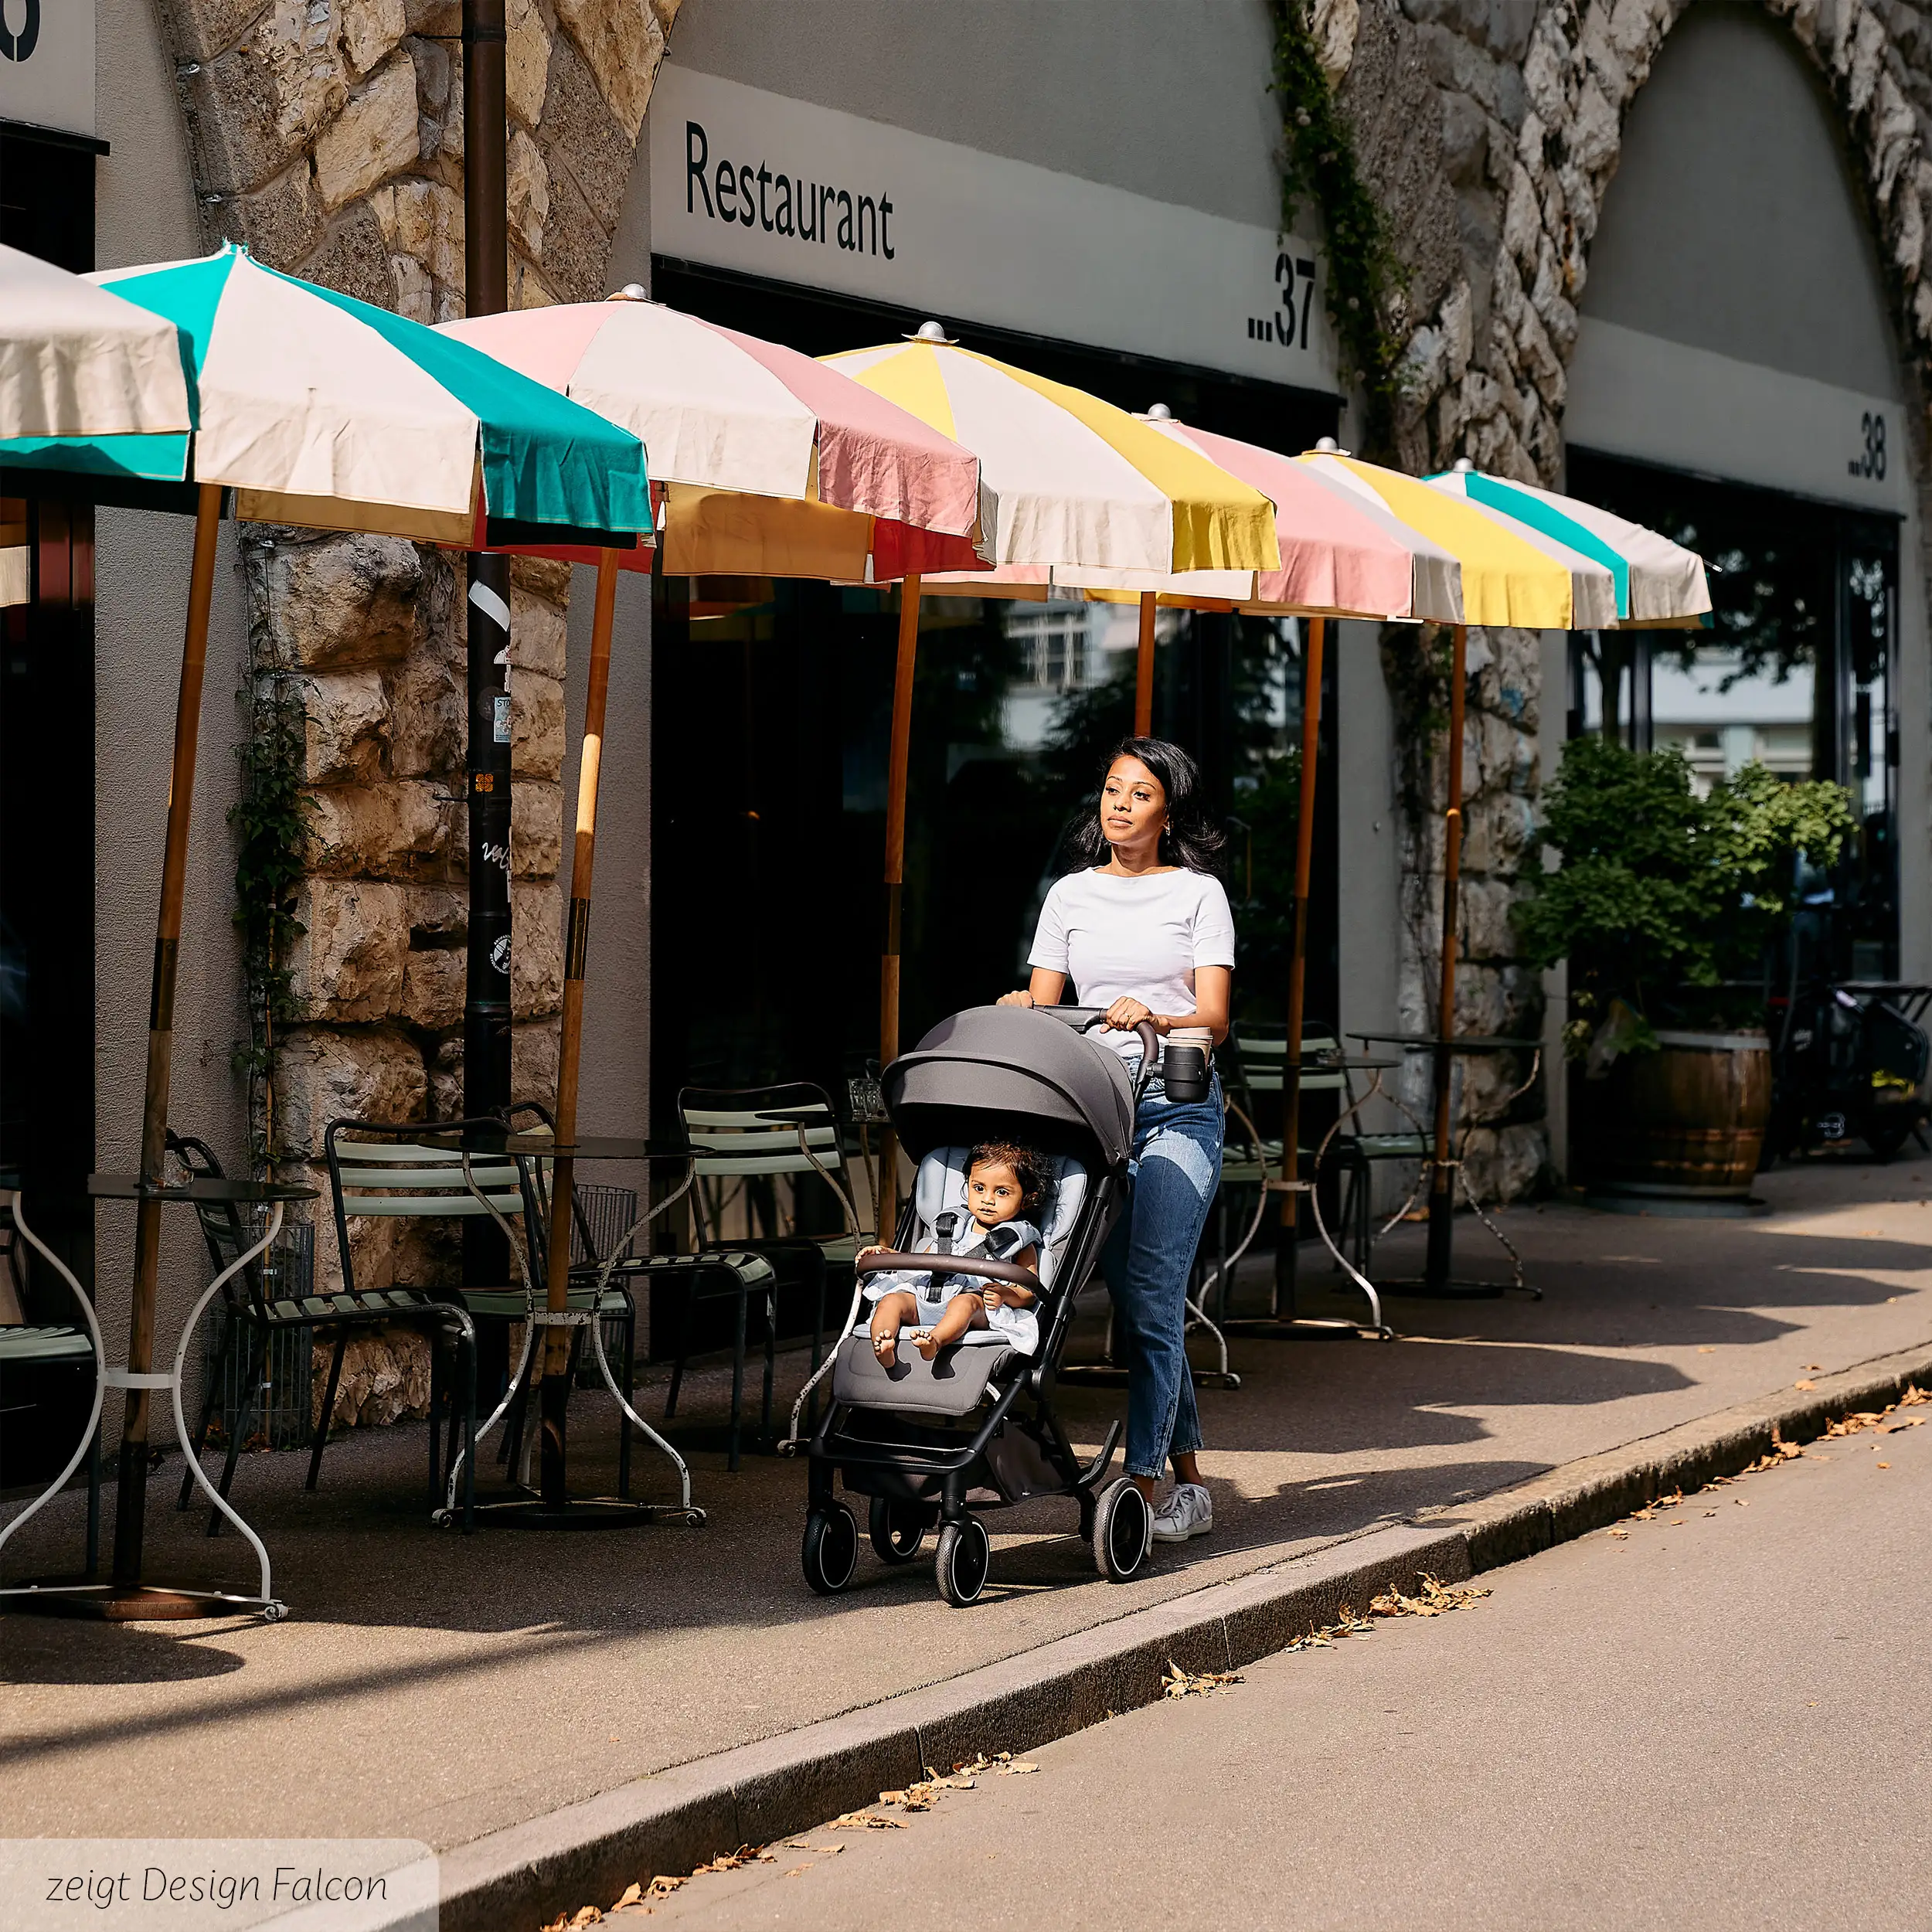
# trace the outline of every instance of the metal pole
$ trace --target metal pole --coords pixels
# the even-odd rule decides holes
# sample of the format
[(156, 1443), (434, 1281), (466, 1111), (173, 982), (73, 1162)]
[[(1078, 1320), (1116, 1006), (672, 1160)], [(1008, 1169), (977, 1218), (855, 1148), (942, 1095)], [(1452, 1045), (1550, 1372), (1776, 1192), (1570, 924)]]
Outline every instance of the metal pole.
[[(179, 681), (161, 896), (153, 963), (140, 1169), (144, 1182), (162, 1180), (172, 1065), (173, 1016), (199, 720), (222, 492), (204, 484), (199, 488), (189, 604)], [(135, 1386), (128, 1389), (119, 1455), (112, 1583), (117, 1595), (138, 1590), (141, 1577), (151, 1390)], [(128, 1369), (136, 1376), (152, 1372), (162, 1224), (160, 1202), (143, 1199), (137, 1208), (136, 1259), (130, 1322)]]
[[(899, 1056), (901, 913), (910, 745), (920, 611), (920, 577), (907, 575), (902, 584), (889, 755), (884, 862), (884, 913), (880, 985), (880, 1063), (882, 1073)], [(896, 1221), (896, 1139), (889, 1128), (883, 1134), (878, 1194), (878, 1240), (889, 1244)]]
[(1136, 736), (1151, 736), (1155, 664), (1156, 594), (1143, 592), (1139, 599), (1139, 622), (1134, 731)]
[(1284, 1128), (1279, 1243), (1276, 1258), (1274, 1312), (1277, 1320), (1294, 1319), (1299, 1209), (1298, 1165), (1301, 1042), (1304, 1022), (1305, 974), (1326, 620), (1318, 617), (1309, 621), (1304, 664), (1303, 713), (1291, 954), (1288, 990), (1283, 1087)]
[(1425, 1280), (1430, 1287), (1441, 1288), (1451, 1278), (1454, 1175), (1450, 1135), (1453, 1057), (1450, 1045), (1454, 1029), (1459, 876), (1462, 830), (1463, 749), (1466, 672), (1466, 627), (1454, 627), (1451, 683), (1447, 808), (1445, 811), (1440, 988), (1434, 1070), (1434, 1160), (1429, 1198)]
[[(617, 573), (616, 552), (606, 549), (600, 552), (570, 886), (565, 934), (563, 997), (555, 1121), (558, 1145), (566, 1149), (576, 1145), (584, 984), (590, 912), (597, 814)], [(563, 1510), (566, 1505), (566, 1419), (571, 1331), (561, 1325), (546, 1330), (541, 1392), (541, 1495), (546, 1509)], [(553, 1314), (567, 1310), (573, 1213), (573, 1157), (563, 1151), (555, 1161), (547, 1250), (546, 1307)]]
[[(509, 673), (510, 566), (506, 556), (473, 555), (469, 560), (467, 608), (468, 729), (466, 769), (469, 900), (464, 1022), (464, 1108), (468, 1116), (500, 1115), (510, 1104), (512, 720)], [(471, 316), (501, 312), (508, 304), (505, 0), (463, 0), (466, 308)], [(464, 1275), (471, 1286), (501, 1282), (508, 1267), (505, 1243), (492, 1223), (480, 1219), (465, 1223)]]

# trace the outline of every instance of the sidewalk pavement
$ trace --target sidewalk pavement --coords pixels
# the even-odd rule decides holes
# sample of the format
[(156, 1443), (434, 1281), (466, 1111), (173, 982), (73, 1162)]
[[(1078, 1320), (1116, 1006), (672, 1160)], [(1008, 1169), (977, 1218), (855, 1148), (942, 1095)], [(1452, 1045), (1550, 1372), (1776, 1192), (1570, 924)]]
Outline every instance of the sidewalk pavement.
[[(16, 1617), (0, 1625), (0, 1809), (10, 1834), (417, 1836), (444, 1851), (654, 1773), (872, 1704), (1430, 1511), (1440, 1511), (1752, 1399), (1932, 1341), (1932, 1160), (1880, 1167), (1828, 1161), (1762, 1178), (1774, 1214), (1746, 1223), (1612, 1217), (1557, 1203), (1510, 1212), (1503, 1221), (1546, 1299), (1392, 1304), (1400, 1342), (1236, 1341), (1239, 1391), (1201, 1390), (1215, 1535), (1156, 1555), (1148, 1575), (1124, 1587), (1098, 1580), (1067, 1502), (1043, 1502), (997, 1519), (988, 1598), (966, 1612), (938, 1601), (927, 1562), (888, 1573), (865, 1550), (854, 1589), (828, 1602), (808, 1594), (797, 1566), (804, 1474), (800, 1463), (751, 1457), (736, 1478), (710, 1448), (691, 1456), (709, 1525), (556, 1536), (498, 1528), (466, 1539), (431, 1530), (423, 1505), (420, 1428), (359, 1432), (331, 1447), (318, 1495), (301, 1492), (302, 1458), (255, 1456), (241, 1465), (236, 1501), (270, 1544), (291, 1621), (119, 1627)], [(246, 1548), (165, 1509), (179, 1471), (171, 1462), (151, 1488), (150, 1574), (174, 1582), (250, 1577)], [(77, 1498), (65, 1498), (8, 1549), (9, 1576), (71, 1566), (79, 1546)], [(614, 1481), (615, 1433), (607, 1404), (580, 1393), (573, 1406), (573, 1476), (585, 1488)], [(1122, 1399), (1117, 1389), (1067, 1388), (1063, 1407), (1077, 1444), (1097, 1444)], [(713, 1370), (686, 1383), (691, 1425), (717, 1441), (729, 1375)], [(1406, 1229), (1378, 1253), (1382, 1273), (1413, 1269), (1420, 1233)], [(1457, 1228), (1461, 1264), (1487, 1272), (1494, 1250), (1467, 1219)], [(795, 1389), (804, 1359), (789, 1357), (782, 1386)]]

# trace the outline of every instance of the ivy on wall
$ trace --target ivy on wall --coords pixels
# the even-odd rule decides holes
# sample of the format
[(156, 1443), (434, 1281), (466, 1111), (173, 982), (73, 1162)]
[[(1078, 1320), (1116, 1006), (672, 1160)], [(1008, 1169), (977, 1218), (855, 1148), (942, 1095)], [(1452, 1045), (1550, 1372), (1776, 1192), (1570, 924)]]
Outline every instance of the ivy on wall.
[(1304, 0), (1271, 0), (1275, 25), (1273, 90), (1278, 98), (1285, 137), (1282, 155), (1281, 226), (1288, 232), (1304, 200), (1313, 202), (1325, 227), (1328, 258), (1328, 305), (1342, 347), (1344, 386), (1359, 385), (1366, 401), (1366, 454), (1385, 454), (1392, 449), (1393, 408), (1401, 388), (1405, 345), (1394, 329), (1391, 311), (1407, 279), (1387, 217), (1361, 176), (1351, 128), (1324, 73)]
[(289, 960), (294, 943), (307, 930), (295, 916), (307, 815), (313, 804), (302, 790), (308, 720), (300, 696), (284, 673), (253, 675), (240, 696), (252, 713), (252, 730), (237, 750), (241, 767), (241, 795), (226, 815), (236, 837), (234, 920), (242, 931), (250, 1026), (250, 1039), (235, 1054), (236, 1070), (248, 1078), (255, 1162), (265, 1167), (276, 1158), (273, 1076), (277, 1035), (293, 1016)]

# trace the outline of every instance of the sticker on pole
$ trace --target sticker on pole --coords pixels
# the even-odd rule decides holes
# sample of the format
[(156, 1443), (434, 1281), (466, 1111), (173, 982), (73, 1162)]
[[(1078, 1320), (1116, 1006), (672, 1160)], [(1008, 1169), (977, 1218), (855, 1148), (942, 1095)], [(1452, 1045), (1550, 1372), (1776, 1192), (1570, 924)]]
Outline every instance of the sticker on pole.
[(512, 740), (512, 705), (509, 695), (498, 695), (493, 699), (494, 741), (500, 744), (509, 744)]
[(42, 1932), (83, 1925), (131, 1932), (202, 1932), (202, 1928), (271, 1927), (277, 1932), (437, 1932), (439, 1864), (427, 1845), (407, 1839), (101, 1839), (49, 1838), (0, 1839), (0, 1891), (10, 1932)]

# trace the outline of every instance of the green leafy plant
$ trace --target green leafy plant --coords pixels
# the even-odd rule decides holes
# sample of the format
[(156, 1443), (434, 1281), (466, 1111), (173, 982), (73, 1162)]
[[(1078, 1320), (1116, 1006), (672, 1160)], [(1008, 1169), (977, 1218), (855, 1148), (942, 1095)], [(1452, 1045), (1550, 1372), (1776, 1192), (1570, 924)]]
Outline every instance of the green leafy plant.
[(262, 1108), (250, 1110), (262, 1123), (254, 1151), (258, 1165), (275, 1158), (272, 1080), (277, 1031), (293, 1017), (288, 961), (294, 943), (306, 930), (295, 914), (308, 815), (314, 805), (302, 788), (308, 719), (300, 697), (285, 676), (273, 675), (254, 679), (243, 696), (253, 710), (253, 731), (238, 749), (242, 780), (240, 796), (226, 815), (236, 838), (234, 920), (242, 930), (251, 1037), (234, 1055), (236, 1068), (263, 1096)]
[(1275, 26), (1273, 89), (1278, 97), (1285, 136), (1281, 171), (1281, 227), (1287, 233), (1304, 200), (1312, 201), (1325, 223), (1328, 260), (1328, 308), (1343, 350), (1342, 380), (1359, 383), (1367, 404), (1367, 451), (1386, 454), (1392, 447), (1393, 407), (1401, 388), (1405, 347), (1393, 311), (1407, 279), (1389, 219), (1362, 176), (1351, 128), (1324, 73), (1303, 0), (1271, 0)]
[(1566, 746), (1560, 774), (1545, 796), (1545, 821), (1536, 845), (1558, 856), (1554, 870), (1539, 870), (1532, 849), (1514, 916), (1528, 964), (1543, 968), (1569, 960), (1573, 1020), (1566, 1034), (1573, 1054), (1580, 1054), (1603, 1027), (1611, 1029), (1617, 1051), (1652, 1046), (1657, 1024), (1720, 1022), (1761, 1012), (1762, 992), (1726, 985), (1758, 977), (1767, 946), (1781, 934), (1789, 916), (1792, 882), (1801, 853), (1815, 865), (1834, 862), (1854, 821), (1844, 787), (1824, 781), (1786, 784), (1755, 763), (1698, 796), (1688, 762), (1675, 748), (1639, 754), (1604, 738), (1582, 737)]

